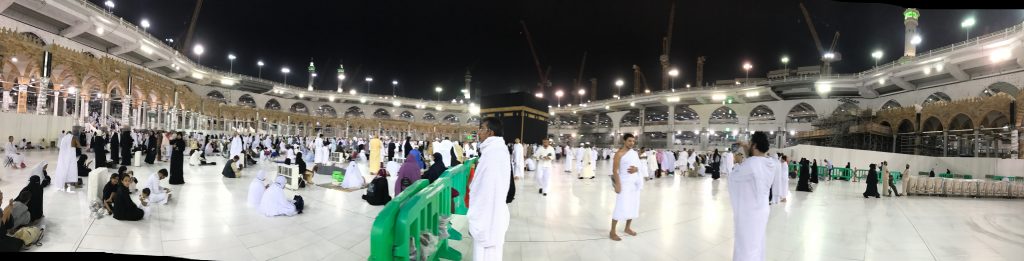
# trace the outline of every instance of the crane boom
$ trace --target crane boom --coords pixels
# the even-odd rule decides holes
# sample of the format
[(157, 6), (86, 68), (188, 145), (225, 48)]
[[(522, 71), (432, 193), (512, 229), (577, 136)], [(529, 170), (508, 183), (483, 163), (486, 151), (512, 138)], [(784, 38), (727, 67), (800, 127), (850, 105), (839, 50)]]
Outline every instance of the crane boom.
[(805, 18), (805, 23), (806, 23), (811, 34), (815, 44), (819, 52), (819, 54), (823, 54), (825, 52), (822, 44), (814, 26), (808, 11), (802, 1), (799, 6)]
[(194, 31), (198, 17), (203, 1), (204, 0), (198, 0), (195, 6), (194, 10), (189, 27), (186, 34), (184, 43), (180, 47), (179, 52), (184, 53), (186, 49), (191, 45), (191, 41)]
[(837, 31), (835, 34), (830, 47), (829, 50), (830, 53), (834, 52), (834, 49), (837, 43), (838, 38), (840, 37), (840, 33)]
[[(548, 81), (547, 79), (547, 75), (542, 72), (541, 66), (532, 41), (532, 38), (528, 30), (527, 26), (523, 20), (519, 20), (522, 26), (528, 42), (535, 64), (536, 69), (539, 76), (539, 80), (538, 84), (539, 92), (543, 92), (545, 85)], [(548, 69), (550, 72), (550, 67)]]
[(574, 81), (574, 88), (577, 87), (582, 87), (583, 83), (582, 75), (584, 71), (587, 55), (587, 51), (584, 51), (582, 60), (580, 66), (579, 70), (578, 75)]
[(669, 57), (673, 32), (674, 18), (676, 4), (673, 0), (670, 10), (670, 15), (668, 25), (667, 33), (663, 40), (663, 47), (662, 54), (659, 58), (662, 69), (661, 90), (666, 90), (670, 88), (669, 85), (670, 79), (668, 79), (668, 71), (670, 70)]

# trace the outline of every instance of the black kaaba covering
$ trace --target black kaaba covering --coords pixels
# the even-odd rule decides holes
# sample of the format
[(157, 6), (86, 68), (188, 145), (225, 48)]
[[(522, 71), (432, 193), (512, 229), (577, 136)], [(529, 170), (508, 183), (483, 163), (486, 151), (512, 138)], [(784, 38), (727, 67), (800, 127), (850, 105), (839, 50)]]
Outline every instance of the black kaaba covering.
[(481, 118), (492, 117), (497, 117), (502, 121), (504, 136), (506, 143), (514, 143), (515, 138), (520, 138), (524, 144), (536, 144), (541, 142), (547, 135), (547, 121), (549, 117), (546, 100), (534, 97), (533, 95), (523, 92), (511, 93), (490, 95), (481, 97)]

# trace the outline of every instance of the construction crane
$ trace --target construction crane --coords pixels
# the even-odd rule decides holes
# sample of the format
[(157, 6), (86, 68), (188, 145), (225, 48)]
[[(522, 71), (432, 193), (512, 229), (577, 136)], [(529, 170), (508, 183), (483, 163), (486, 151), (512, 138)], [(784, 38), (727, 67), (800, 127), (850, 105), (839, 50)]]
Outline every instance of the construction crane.
[(584, 51), (581, 63), (580, 64), (578, 75), (574, 80), (573, 83), (573, 88), (583, 88), (583, 80), (582, 76), (584, 71), (587, 55), (587, 51)]
[(703, 56), (699, 56), (698, 58), (697, 56), (696, 77), (696, 83), (698, 87), (702, 87), (704, 86), (703, 79), (704, 63), (707, 57)]
[(813, 23), (812, 19), (803, 2), (799, 2), (799, 6), (801, 10), (816, 47), (822, 57), (821, 59), (823, 63), (822, 70), (822, 74), (827, 75), (831, 73), (830, 63), (842, 60), (841, 59), (841, 54), (834, 52), (834, 48), (839, 37), (839, 32), (837, 31), (834, 36), (830, 49), (826, 52), (824, 49)]
[(666, 36), (662, 40), (662, 53), (659, 59), (660, 64), (662, 68), (661, 79), (661, 90), (666, 90), (670, 88), (669, 85), (670, 81), (668, 73), (669, 69), (670, 71), (669, 55), (671, 47), (671, 43), (673, 30), (674, 18), (676, 4), (673, 0), (670, 10), (670, 15), (668, 23), (668, 27)]
[(545, 87), (550, 87), (551, 83), (548, 79), (548, 73), (550, 73), (550, 65), (547, 69), (547, 73), (543, 73), (541, 69), (541, 64), (535, 50), (532, 39), (524, 20), (519, 20), (522, 26), (532, 54), (539, 77), (538, 87), (538, 91), (537, 93), (541, 94), (545, 92)]
[(191, 45), (192, 38), (198, 17), (200, 11), (204, 0), (197, 0), (192, 17), (186, 34), (184, 43), (180, 47), (179, 52), (185, 53), (187, 48)]
[(643, 91), (648, 91), (649, 87), (647, 84), (647, 80), (644, 74), (640, 70), (639, 66), (634, 64), (632, 67), (634, 71), (634, 95), (639, 95), (642, 93), (641, 86), (643, 86)]

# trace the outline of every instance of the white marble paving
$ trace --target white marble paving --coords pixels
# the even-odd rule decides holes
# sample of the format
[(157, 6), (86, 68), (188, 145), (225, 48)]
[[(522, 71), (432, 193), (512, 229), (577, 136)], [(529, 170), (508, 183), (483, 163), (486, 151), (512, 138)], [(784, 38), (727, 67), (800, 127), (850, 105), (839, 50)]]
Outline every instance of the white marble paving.
[[(267, 218), (245, 205), (248, 183), (258, 169), (271, 169), (270, 163), (244, 169), (244, 179), (225, 179), (219, 174), (222, 166), (204, 167), (185, 166), (186, 185), (166, 185), (175, 191), (175, 199), (169, 204), (161, 207), (148, 219), (136, 222), (121, 222), (110, 217), (94, 220), (88, 216), (88, 202), (83, 189), (73, 194), (45, 189), (46, 235), (42, 245), (29, 251), (96, 252), (174, 256), (199, 259), (234, 260), (366, 260), (369, 253), (369, 228), (380, 207), (367, 205), (360, 197), (362, 191), (350, 193), (311, 186), (301, 190), (307, 205), (305, 213), (294, 217)], [(773, 206), (768, 230), (767, 257), (772, 260), (1016, 260), (1024, 255), (1024, 200), (923, 197), (865, 199), (860, 195), (865, 184), (842, 181), (822, 181), (814, 193), (792, 192), (788, 203)], [(642, 194), (641, 217), (634, 222), (635, 237), (619, 232), (624, 241), (616, 242), (606, 239), (615, 197), (607, 177), (609, 161), (598, 161), (598, 177), (593, 180), (579, 180), (556, 167), (548, 196), (538, 195), (532, 172), (517, 182), (517, 198), (510, 206), (512, 218), (504, 254), (506, 260), (730, 260), (732, 253), (732, 216), (726, 180), (713, 181), (708, 178), (667, 177), (648, 182)], [(0, 169), (0, 188), (10, 196), (27, 182), (27, 170)], [(44, 159), (50, 161), (53, 171), (56, 151), (27, 151), (29, 167)], [(158, 168), (167, 168), (167, 162), (133, 168), (141, 182)], [(471, 238), (450, 243), (467, 258), (471, 257)], [(454, 226), (465, 234), (465, 218), (456, 217)], [(327, 176), (316, 176), (316, 182), (327, 182)]]

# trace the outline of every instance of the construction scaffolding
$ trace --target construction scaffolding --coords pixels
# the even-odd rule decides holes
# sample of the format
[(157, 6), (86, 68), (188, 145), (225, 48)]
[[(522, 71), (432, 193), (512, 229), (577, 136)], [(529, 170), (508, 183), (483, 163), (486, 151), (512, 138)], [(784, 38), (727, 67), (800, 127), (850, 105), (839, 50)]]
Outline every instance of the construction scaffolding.
[(876, 123), (875, 118), (871, 110), (860, 110), (847, 113), (837, 113), (828, 117), (820, 118), (811, 124), (817, 129), (813, 131), (800, 132), (796, 135), (797, 143), (842, 148), (888, 152), (892, 151), (893, 142), (892, 131), (890, 127)]

